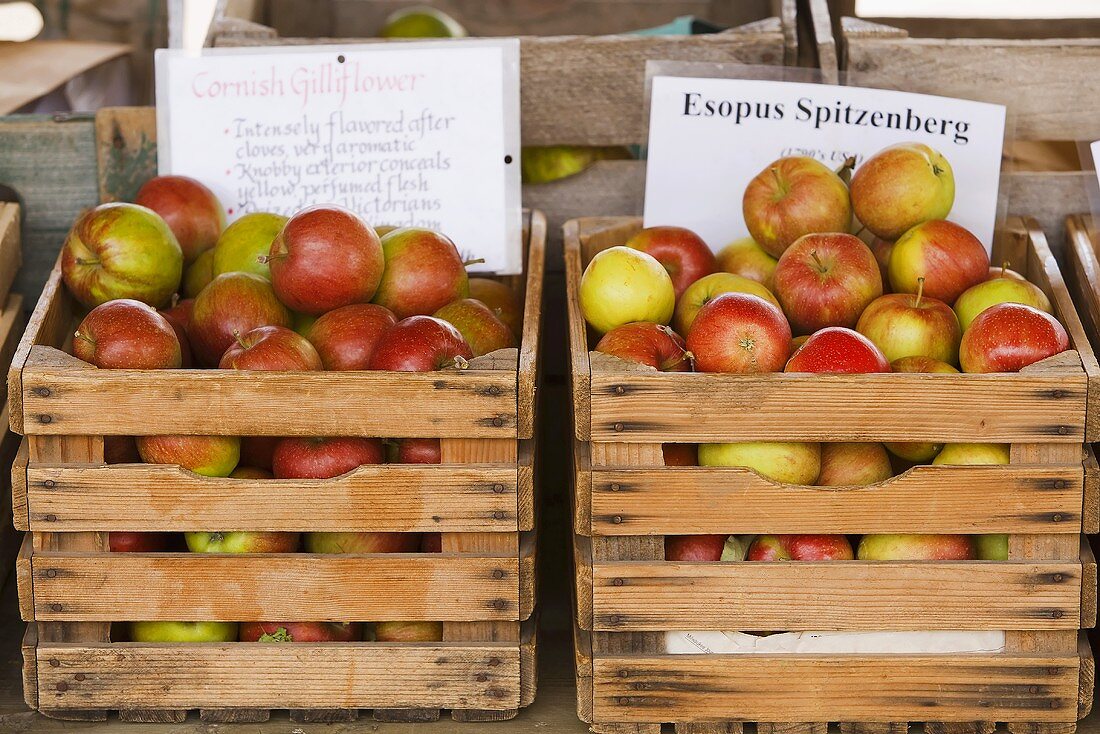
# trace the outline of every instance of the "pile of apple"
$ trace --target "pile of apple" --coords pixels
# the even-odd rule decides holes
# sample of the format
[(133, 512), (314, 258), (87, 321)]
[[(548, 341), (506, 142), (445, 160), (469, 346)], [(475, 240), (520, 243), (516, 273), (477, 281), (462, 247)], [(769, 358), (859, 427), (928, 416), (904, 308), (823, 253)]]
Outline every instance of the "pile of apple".
[[(372, 228), (346, 209), (326, 206), (310, 207), (288, 218), (268, 213), (248, 213), (226, 228), (224, 208), (210, 190), (191, 178), (165, 175), (146, 182), (133, 203), (109, 203), (82, 213), (65, 241), (61, 262), (63, 281), (73, 297), (89, 311), (75, 332), (72, 350), (76, 357), (104, 369), (165, 369), (196, 367), (242, 370), (362, 370), (427, 371), (466, 366), (468, 359), (515, 345), (522, 325), (522, 306), (516, 294), (504, 283), (484, 278), (469, 278), (458, 250), (446, 236), (423, 228)], [(109, 463), (174, 464), (204, 476), (249, 479), (329, 479), (365, 465), (389, 463), (441, 463), (438, 439), (383, 440), (359, 437), (251, 437), (172, 435), (106, 438), (104, 459)], [(242, 553), (307, 552), (322, 553), (439, 552), (439, 534), (341, 532), (304, 534), (280, 532), (186, 532), (186, 548), (192, 552)], [(237, 638), (237, 624), (135, 622), (131, 634), (140, 641)], [(266, 633), (242, 625), (241, 640), (268, 633), (279, 639), (320, 639), (323, 634), (360, 636), (359, 626), (344, 628), (301, 622), (263, 623)], [(180, 548), (179, 537), (156, 533), (110, 533), (111, 551), (162, 551)], [(392, 623), (375, 630), (378, 639), (409, 639), (409, 635), (439, 640), (438, 623)]]

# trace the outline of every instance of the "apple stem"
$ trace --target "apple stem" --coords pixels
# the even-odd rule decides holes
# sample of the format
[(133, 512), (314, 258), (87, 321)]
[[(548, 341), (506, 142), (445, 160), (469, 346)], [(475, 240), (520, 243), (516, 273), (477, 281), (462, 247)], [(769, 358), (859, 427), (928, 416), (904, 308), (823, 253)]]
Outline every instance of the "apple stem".
[(465, 358), (460, 355), (456, 355), (454, 358), (454, 366), (459, 369), (464, 370), (469, 368), (469, 362)]
[(475, 259), (467, 260), (463, 262), (463, 267), (465, 268), (475, 264), (481, 264), (486, 262), (484, 258), (477, 258)]
[(95, 265), (101, 262), (98, 258), (90, 258), (92, 259), (78, 257), (74, 261), (79, 265)]
[(773, 176), (777, 189), (782, 193), (787, 193), (787, 187), (781, 178), (777, 167), (771, 167), (770, 170)]
[(922, 276), (917, 278), (918, 289), (915, 302), (913, 307), (919, 307), (922, 299), (925, 277)]
[(247, 349), (248, 345), (244, 341), (241, 333), (239, 329), (234, 329), (232, 333), (235, 340), (242, 348)]
[(856, 159), (854, 156), (850, 156), (843, 161), (843, 163), (834, 171), (846, 184), (850, 184), (851, 175), (856, 163)]
[(824, 264), (819, 257), (816, 250), (812, 250), (810, 254), (819, 272), (824, 273), (827, 269)]
[(1009, 260), (1002, 261), (1001, 274), (1002, 278), (1006, 277), (1006, 272), (1011, 264)]

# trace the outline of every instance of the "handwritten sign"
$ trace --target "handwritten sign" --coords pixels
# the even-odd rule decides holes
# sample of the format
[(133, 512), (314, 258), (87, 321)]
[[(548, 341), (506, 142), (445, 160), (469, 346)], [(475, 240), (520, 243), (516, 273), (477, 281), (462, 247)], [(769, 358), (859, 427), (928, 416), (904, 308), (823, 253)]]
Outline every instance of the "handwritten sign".
[(514, 274), (522, 270), (519, 147), (518, 43), (517, 39), (205, 50), (200, 55), (164, 50), (157, 51), (158, 152), (160, 173), (189, 175), (207, 184), (225, 204), (230, 221), (248, 212), (269, 211), (288, 215), (313, 204), (338, 204), (354, 211), (372, 225), (422, 226), (446, 233), (468, 259), (485, 258), (485, 262), (470, 269)]
[(911, 141), (925, 143), (943, 154), (954, 169), (956, 197), (949, 219), (970, 229), (989, 249), (997, 215), (1000, 167), (1005, 127), (1005, 108), (998, 105), (888, 90), (789, 82), (735, 79), (653, 76), (644, 218), (646, 226), (679, 225), (695, 230), (714, 250), (749, 234), (742, 215), (742, 196), (747, 183), (776, 158), (795, 155), (811, 156), (836, 169), (852, 155), (859, 162), (890, 144)]

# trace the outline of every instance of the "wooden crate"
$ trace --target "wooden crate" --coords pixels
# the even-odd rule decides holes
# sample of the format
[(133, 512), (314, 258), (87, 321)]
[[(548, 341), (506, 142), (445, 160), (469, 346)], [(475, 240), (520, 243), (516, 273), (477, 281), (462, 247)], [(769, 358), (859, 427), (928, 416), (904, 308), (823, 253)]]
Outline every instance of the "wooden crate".
[[(1092, 696), (1092, 660), (1078, 630), (1095, 624), (1096, 562), (1080, 534), (1097, 531), (1100, 518), (1095, 458), (1085, 457), (1082, 444), (1098, 435), (1095, 382), (1098, 366), (1044, 236), (1034, 221), (1014, 221), (996, 238), (994, 260), (1008, 261), (1046, 291), (1072, 338), (1072, 350), (1013, 374), (747, 375), (662, 373), (591, 351), (577, 296), (582, 270), (594, 253), (623, 242), (642, 226), (638, 218), (590, 218), (566, 223), (565, 247), (576, 437), (574, 507), (579, 676), (580, 708), (598, 731), (657, 732), (662, 721), (692, 732), (739, 731), (741, 721), (755, 721), (773, 731), (798, 727), (822, 731), (825, 722), (840, 722), (850, 730), (892, 730), (909, 721), (930, 721), (946, 731), (986, 730), (988, 722), (1007, 722), (1012, 730), (1071, 730)], [(663, 467), (662, 443), (744, 440), (856, 441), (915, 440), (1011, 443), (1009, 466), (921, 466), (874, 487), (841, 489), (780, 485), (744, 468)], [(762, 533), (1010, 533), (1010, 561), (998, 562), (675, 563), (663, 561), (665, 534)], [(899, 630), (914, 629), (1007, 631), (1005, 653), (984, 655), (666, 655), (664, 630)]]
[[(23, 298), (18, 294), (10, 292), (21, 263), (20, 221), (21, 211), (18, 205), (10, 203), (0, 203), (0, 304), (4, 304), (0, 312), (0, 368), (6, 370), (11, 363), (24, 328)], [(5, 400), (0, 405), (0, 447), (0, 504), (0, 587), (4, 584), (14, 564), (15, 556), (21, 541), (21, 535), (13, 525), (11, 496), (7, 467), (11, 467), (19, 441), (19, 436), (8, 430), (8, 407)]]
[[(431, 721), (445, 708), (461, 721), (508, 720), (534, 696), (534, 408), (546, 221), (538, 211), (525, 213), (525, 275), (505, 277), (526, 299), (521, 346), (472, 359), (468, 369), (422, 373), (358, 372), (288, 373), (217, 370), (96, 370), (65, 352), (81, 311), (62, 284), (58, 265), (49, 278), (8, 376), (12, 428), (26, 436), (12, 474), (15, 524), (28, 532), (17, 563), (21, 613), (31, 624), (24, 647), (26, 696), (28, 704), (55, 718), (103, 719), (109, 709), (137, 721), (181, 721), (189, 709), (200, 709), (206, 721), (265, 720), (271, 709), (288, 709), (300, 721), (346, 720), (369, 708), (379, 720)], [(343, 435), (441, 438), (442, 466), (372, 465), (330, 480), (249, 480), (204, 478), (174, 466), (103, 464), (103, 436), (174, 434), (229, 435)], [(145, 644), (110, 641), (114, 620), (443, 620), (443, 643)], [(105, 542), (109, 531), (280, 530), (293, 531), (442, 532), (442, 554), (269, 554), (109, 553)]]

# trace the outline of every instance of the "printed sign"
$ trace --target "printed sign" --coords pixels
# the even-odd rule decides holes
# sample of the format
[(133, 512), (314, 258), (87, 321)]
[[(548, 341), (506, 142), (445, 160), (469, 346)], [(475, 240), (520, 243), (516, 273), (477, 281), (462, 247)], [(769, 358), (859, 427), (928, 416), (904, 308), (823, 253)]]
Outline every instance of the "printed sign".
[(451, 237), (467, 259), (484, 258), (485, 262), (470, 269), (516, 274), (522, 270), (519, 141), (518, 43), (517, 39), (206, 50), (200, 55), (164, 50), (157, 51), (158, 152), (160, 173), (189, 175), (209, 185), (226, 206), (230, 221), (248, 212), (270, 211), (288, 215), (313, 204), (338, 204), (356, 212), (372, 225), (420, 226), (438, 230)]
[(954, 170), (956, 196), (949, 219), (971, 230), (987, 247), (991, 246), (997, 211), (1000, 167), (1005, 128), (1006, 109), (1000, 105), (887, 90), (802, 83), (736, 79), (654, 76), (652, 91), (644, 218), (646, 226), (679, 225), (695, 230), (714, 250), (749, 234), (742, 215), (742, 196), (747, 183), (776, 158), (795, 155), (811, 156), (836, 169), (851, 155), (859, 162), (885, 147), (906, 141), (923, 142), (943, 154)]

